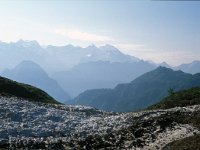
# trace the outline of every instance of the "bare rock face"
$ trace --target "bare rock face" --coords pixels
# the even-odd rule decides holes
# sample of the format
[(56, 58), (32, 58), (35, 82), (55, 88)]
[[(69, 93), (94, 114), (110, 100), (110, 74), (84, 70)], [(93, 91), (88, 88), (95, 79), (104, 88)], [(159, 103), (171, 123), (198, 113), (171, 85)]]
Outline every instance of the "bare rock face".
[(156, 110), (127, 113), (114, 113), (101, 111), (90, 107), (76, 106), (70, 106), (36, 103), (30, 102), (16, 98), (12, 98), (0, 97), (0, 147), (14, 149), (18, 148), (39, 149), (117, 149), (153, 149), (161, 149), (170, 142), (199, 134), (199, 129), (198, 118), (200, 118), (200, 105), (185, 107), (180, 107), (164, 110)]

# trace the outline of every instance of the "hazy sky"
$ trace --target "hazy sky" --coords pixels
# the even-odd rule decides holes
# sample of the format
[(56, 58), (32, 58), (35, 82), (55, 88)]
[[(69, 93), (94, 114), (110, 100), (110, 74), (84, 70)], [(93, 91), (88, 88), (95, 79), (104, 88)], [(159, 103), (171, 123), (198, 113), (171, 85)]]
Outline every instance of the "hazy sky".
[(43, 45), (64, 45), (71, 44), (85, 47), (91, 44), (99, 45), (110, 44), (115, 46), (125, 53), (141, 58), (158, 62), (166, 61), (170, 64), (175, 65), (185, 62), (190, 62), (194, 60), (200, 60), (200, 2), (196, 1), (145, 1), (123, 0), (96, 0), (92, 1), (88, 0), (37, 0), (33, 1), (29, 0), (25, 1), (26, 0), (0, 0), (0, 40), (5, 42), (12, 41), (16, 41), (20, 39), (31, 40), (36, 40)]

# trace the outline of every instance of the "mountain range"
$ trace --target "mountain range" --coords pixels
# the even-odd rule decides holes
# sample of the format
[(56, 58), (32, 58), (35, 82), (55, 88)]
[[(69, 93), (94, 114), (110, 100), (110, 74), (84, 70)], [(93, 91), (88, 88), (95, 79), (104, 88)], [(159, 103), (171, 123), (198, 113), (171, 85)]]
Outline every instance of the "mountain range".
[(193, 74), (198, 73), (200, 73), (200, 61), (196, 60), (197, 61), (194, 61), (190, 63), (186, 64), (182, 64), (176, 67), (173, 68), (176, 70), (182, 70), (184, 72)]
[(131, 81), (142, 74), (152, 70), (156, 68), (156, 65), (148, 62), (146, 61), (141, 61), (143, 60), (136, 62), (119, 62), (99, 61), (83, 63), (79, 64), (67, 71), (58, 72), (53, 75), (52, 77), (58, 81), (58, 82), (63, 88), (64, 89), (69, 92), (72, 97), (74, 97), (88, 89), (105, 88), (114, 88), (117, 84), (122, 83), (127, 83)]
[[(76, 46), (69, 45), (63, 46), (55, 46), (49, 45), (45, 47), (40, 45), (37, 41), (32, 41), (18, 40), (20, 41), (10, 43), (0, 42), (0, 60), (1, 58), (0, 70), (4, 76), (21, 82), (28, 83), (35, 86), (39, 87), (47, 92), (55, 98), (61, 101), (65, 101), (69, 99), (69, 95), (73, 98), (77, 96), (81, 93), (87, 90), (93, 89), (106, 88), (114, 88), (117, 84), (130, 82), (141, 75), (156, 68), (158, 65), (162, 66), (176, 70), (181, 70), (187, 73), (194, 74), (200, 72), (200, 61), (195, 61), (191, 63), (187, 64), (183, 64), (176, 67), (172, 67), (165, 62), (158, 64), (153, 63), (148, 61), (144, 61), (138, 58), (124, 54), (118, 49), (110, 45), (106, 45), (98, 47), (97, 48), (94, 44), (84, 48)], [(24, 74), (29, 74), (31, 66), (29, 67), (25, 67), (25, 59), (33, 62), (39, 66), (41, 66), (39, 70), (34, 72), (35, 76), (28, 77), (24, 78)], [(50, 84), (53, 84), (50, 89), (49, 85), (50, 81), (44, 81), (45, 78), (48, 78), (45, 80), (55, 80)], [(20, 64), (22, 61), (24, 65), (18, 65), (17, 69), (12, 69), (16, 67), (16, 64)], [(15, 72), (22, 66), (23, 74), (19, 71)], [(41, 72), (41, 76), (36, 77), (37, 71), (39, 75)], [(9, 68), (10, 69), (6, 71), (5, 68)], [(43, 78), (42, 82), (39, 78)]]
[[(12, 42), (8, 43), (0, 41), (0, 57), (1, 61), (0, 68), (0, 72), (7, 68), (13, 68), (15, 65), (20, 63), (25, 60), (29, 60), (33, 61), (39, 65), (50, 75), (62, 71), (66, 71), (75, 66), (79, 64), (93, 61), (99, 61), (120, 62), (137, 62), (142, 60), (138, 58), (133, 56), (124, 54), (118, 49), (113, 46), (108, 44), (103, 46), (97, 47), (95, 45), (91, 45), (85, 48), (77, 46), (70, 45), (60, 46), (54, 46), (50, 45), (46, 46), (42, 46), (36, 41), (21, 40), (16, 42)], [(191, 63), (186, 64), (182, 64), (172, 68), (176, 69), (181, 70), (185, 72), (194, 74), (200, 71), (199, 67), (200, 61), (197, 60)], [(159, 65), (167, 67), (171, 67), (167, 63), (162, 63), (157, 65)]]
[(136, 110), (144, 108), (158, 102), (169, 94), (169, 90), (177, 91), (197, 86), (200, 86), (200, 74), (194, 74), (194, 75), (182, 72), (183, 71), (174, 71), (171, 69), (163, 67), (159, 67), (154, 70), (144, 74), (136, 79), (129, 83), (121, 84), (117, 85), (114, 89), (94, 89), (85, 91), (71, 101), (76, 104), (83, 105), (87, 105), (101, 109), (109, 111), (120, 111), (120, 112)]
[(23, 61), (12, 69), (9, 70), (9, 69), (3, 71), (2, 76), (20, 82), (32, 85), (42, 89), (50, 95), (57, 100), (61, 102), (64, 102), (70, 99), (70, 97), (68, 93), (62, 89), (58, 83), (54, 79), (50, 78), (46, 72), (38, 65), (32, 61)]
[(70, 45), (62, 46), (54, 46), (50, 45), (46, 46), (45, 47), (40, 45), (37, 41), (33, 41), (19, 40), (19, 41), (10, 43), (0, 42), (0, 61), (1, 59), (0, 71), (2, 71), (6, 68), (13, 68), (15, 65), (20, 63), (25, 60), (29, 60), (33, 61), (42, 67), (49, 74), (55, 73), (55, 72), (67, 70), (72, 67), (80, 63), (94, 61), (99, 61), (122, 62), (127, 62), (132, 61), (136, 62), (141, 60), (137, 58), (129, 55), (126, 55), (121, 52), (116, 48), (110, 45), (106, 45), (99, 47), (94, 46), (96, 45), (91, 45), (87, 47), (83, 48)]

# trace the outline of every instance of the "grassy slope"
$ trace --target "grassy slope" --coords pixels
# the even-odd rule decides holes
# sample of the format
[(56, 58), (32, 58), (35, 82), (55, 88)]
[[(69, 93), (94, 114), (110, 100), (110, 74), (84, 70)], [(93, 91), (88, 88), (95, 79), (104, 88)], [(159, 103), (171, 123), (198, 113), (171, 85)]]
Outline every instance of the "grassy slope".
[(179, 92), (173, 93), (169, 96), (165, 98), (165, 99), (158, 103), (149, 107), (149, 109), (166, 109), (176, 107), (182, 107), (191, 105), (195, 105), (200, 104), (200, 87), (196, 87), (186, 90), (184, 90)]
[(45, 92), (35, 87), (29, 85), (16, 82), (6, 78), (0, 77), (0, 94), (4, 96), (14, 96), (27, 99), (31, 101), (47, 103), (48, 103), (56, 104), (60, 102), (58, 102), (55, 100)]

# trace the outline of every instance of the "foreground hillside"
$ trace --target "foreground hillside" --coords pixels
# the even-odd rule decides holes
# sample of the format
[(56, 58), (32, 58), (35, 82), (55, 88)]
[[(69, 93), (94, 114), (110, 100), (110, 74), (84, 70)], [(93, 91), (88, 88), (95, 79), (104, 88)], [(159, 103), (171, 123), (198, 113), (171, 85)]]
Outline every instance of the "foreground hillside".
[(57, 101), (53, 99), (53, 98), (43, 91), (35, 87), (29, 85), (16, 82), (6, 78), (0, 77), (0, 95), (7, 96), (13, 96), (30, 100), (31, 101), (47, 103), (58, 103)]
[(174, 71), (171, 69), (163, 67), (159, 67), (154, 70), (144, 74), (131, 82), (126, 84), (121, 84), (117, 85), (114, 89), (100, 89), (88, 90), (82, 93), (73, 100), (74, 104), (88, 105), (96, 108), (110, 111), (123, 112), (131, 111), (144, 108), (156, 103), (160, 101), (169, 94), (169, 89), (173, 89), (174, 91), (178, 91), (186, 89), (193, 87), (200, 86), (200, 74), (193, 74), (195, 75), (185, 73), (181, 71)]
[(173, 91), (170, 96), (167, 97), (163, 100), (157, 104), (154, 105), (148, 108), (152, 109), (167, 109), (175, 107), (184, 107), (192, 105), (199, 105), (200, 103), (200, 87), (196, 87), (189, 89), (174, 93)]
[(170, 142), (176, 142), (180, 140), (186, 140), (200, 134), (200, 105), (196, 105), (184, 107), (179, 107), (163, 110), (149, 110), (137, 112), (125, 113), (110, 113), (94, 109), (90, 107), (76, 106), (53, 105), (49, 104), (48, 105), (40, 103), (40, 104), (22, 100), (16, 98), (0, 97), (0, 147), (3, 148), (18, 149), (22, 148), (35, 149), (83, 149), (87, 150), (88, 149), (94, 150), (95, 149), (109, 149), (113, 150), (120, 149), (132, 149), (145, 150), (166, 149), (164, 148), (174, 145)]

